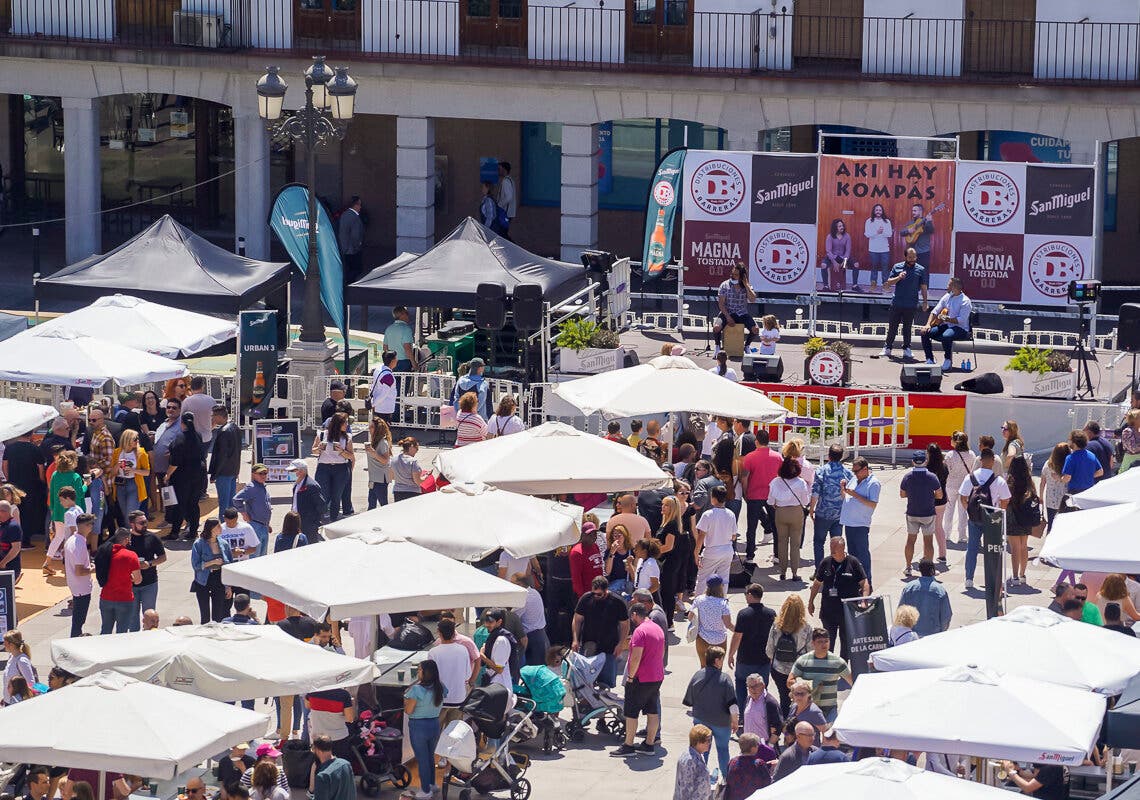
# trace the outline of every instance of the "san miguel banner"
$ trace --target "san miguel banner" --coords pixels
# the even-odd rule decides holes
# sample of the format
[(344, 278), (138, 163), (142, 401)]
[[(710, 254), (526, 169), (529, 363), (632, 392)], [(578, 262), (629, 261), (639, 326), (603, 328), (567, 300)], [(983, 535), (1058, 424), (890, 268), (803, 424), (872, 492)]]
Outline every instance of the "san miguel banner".
[(845, 600), (843, 604), (844, 614), (845, 639), (849, 647), (849, 664), (853, 678), (871, 671), (870, 657), (873, 652), (885, 649), (888, 645), (888, 626), (885, 597), (877, 596)]
[(955, 274), (962, 279), (965, 293), (975, 300), (1045, 305), (1066, 305), (1068, 281), (1092, 278), (1094, 270), (1094, 168), (1053, 165), (985, 162), (959, 162), (956, 190)]
[[(301, 184), (291, 184), (282, 188), (276, 198), (270, 213), (269, 224), (294, 262), (303, 273), (307, 272), (309, 256), (308, 190)], [(317, 242), (320, 273), (322, 303), (339, 330), (344, 328), (344, 284), (343, 268), (335, 229), (323, 205), (317, 202)]]
[(248, 419), (265, 419), (274, 392), (277, 363), (277, 311), (241, 311), (239, 315), (238, 359), (239, 403), (242, 415)]
[(853, 270), (859, 268), (858, 284), (865, 290), (873, 280), (882, 286), (882, 269), (904, 260), (906, 248), (913, 247), (918, 251), (918, 262), (928, 268), (932, 287), (944, 287), (951, 265), (951, 234), (955, 221), (953, 193), (955, 185), (955, 161), (947, 159), (913, 159), (822, 155), (820, 159), (820, 179), (817, 240), (821, 288), (829, 282), (822, 272), (831, 237), (833, 253), (849, 252), (846, 271), (828, 264), (831, 274), (830, 282), (841, 281), (841, 285), (827, 288), (848, 288), (856, 278)]
[(686, 268), (686, 285), (715, 287), (730, 276), (733, 266), (748, 267), (751, 285), (759, 294), (810, 293), (814, 282), (817, 160), (816, 155), (690, 151), (685, 163), (683, 186), (684, 202), (683, 262)]
[(650, 190), (647, 204), (642, 265), (644, 277), (652, 279), (659, 277), (672, 257), (672, 243), (674, 223), (678, 204), (677, 200), (681, 187), (682, 172), (687, 148), (677, 148), (665, 154), (658, 165)]

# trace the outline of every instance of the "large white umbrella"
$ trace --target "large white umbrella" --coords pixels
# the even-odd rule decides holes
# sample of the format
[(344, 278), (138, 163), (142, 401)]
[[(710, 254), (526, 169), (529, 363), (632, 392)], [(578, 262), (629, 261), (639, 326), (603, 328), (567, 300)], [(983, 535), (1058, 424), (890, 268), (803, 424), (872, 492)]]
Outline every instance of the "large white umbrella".
[[(339, 621), (353, 616), (475, 606), (522, 607), (527, 590), (465, 564), (389, 534), (369, 531), (223, 566), (222, 579), (226, 585), (236, 585), (272, 597), (319, 620), (327, 614)], [(456, 520), (457, 526), (465, 525), (465, 520)]]
[(338, 520), (323, 527), (325, 538), (333, 539), (369, 531), (393, 534), (435, 552), (460, 561), (477, 561), (502, 548), (515, 558), (528, 557), (577, 543), (581, 537), (579, 525), (584, 511), (580, 506), (518, 494), (475, 483), (447, 485), (441, 489)]
[(922, 669), (968, 663), (1002, 672), (1106, 694), (1118, 694), (1140, 668), (1140, 640), (1067, 618), (1042, 607), (1022, 605), (1004, 616), (934, 634), (902, 645), (874, 652), (871, 657), (875, 669), (881, 672)]
[(608, 418), (619, 418), (687, 411), (699, 412), (767, 423), (783, 420), (787, 412), (785, 408), (771, 400), (763, 393), (717, 376), (684, 357), (658, 356), (646, 363), (633, 367), (615, 370), (557, 384), (553, 392), (588, 415), (597, 412)]
[(0, 442), (27, 434), (59, 415), (53, 406), (26, 402), (4, 398), (0, 398)]
[(234, 322), (148, 301), (132, 296), (116, 294), (98, 300), (87, 306), (40, 324), (33, 329), (41, 332), (62, 329), (172, 359), (191, 355), (236, 337), (238, 328)]
[(1021, 761), (1074, 765), (1082, 763), (1095, 742), (1105, 710), (1105, 699), (1087, 691), (969, 666), (864, 674), (857, 679), (834, 724), (841, 740), (853, 746), (944, 752)]
[(660, 488), (671, 484), (671, 479), (650, 459), (631, 448), (578, 430), (561, 422), (552, 421), (516, 434), (498, 437), (461, 448), (443, 451), (436, 457), (433, 466), (451, 482), (478, 481), (503, 489), (530, 494), (606, 493)]
[(379, 673), (370, 662), (335, 653), (298, 640), (273, 625), (239, 625), (212, 623), (206, 625), (171, 627), (159, 630), (54, 640), (51, 644), (53, 663), (70, 672), (84, 677), (106, 669), (146, 682), (224, 702), (260, 697), (303, 694), (324, 689), (354, 686), (373, 680)]
[(1099, 481), (1090, 488), (1071, 496), (1070, 500), (1081, 509), (1090, 509), (1108, 506), (1136, 503), (1140, 498), (1140, 469), (1132, 470), (1130, 469), (1118, 475)]
[(98, 387), (110, 380), (120, 385), (132, 385), (158, 381), (187, 375), (187, 367), (175, 361), (118, 344), (82, 335), (64, 328), (42, 331), (33, 328), (0, 342), (0, 380), (61, 385)]
[(27, 702), (0, 709), (0, 760), (139, 775), (166, 781), (238, 743), (265, 735), (268, 716), (241, 708), (143, 682), (105, 670)]
[(901, 760), (886, 758), (872, 758), (854, 762), (824, 764), (801, 767), (778, 782), (754, 793), (748, 800), (817, 800), (821, 798), (841, 798), (845, 800), (1008, 800), (1010, 794), (1002, 789), (940, 774), (913, 766)]
[(1140, 519), (1140, 504), (1134, 501), (1140, 497), (1139, 492), (1128, 504), (1106, 505), (1057, 516), (1040, 552), (1040, 558), (1051, 564), (1070, 570), (1133, 574), (1140, 571), (1140, 532), (1136, 529)]

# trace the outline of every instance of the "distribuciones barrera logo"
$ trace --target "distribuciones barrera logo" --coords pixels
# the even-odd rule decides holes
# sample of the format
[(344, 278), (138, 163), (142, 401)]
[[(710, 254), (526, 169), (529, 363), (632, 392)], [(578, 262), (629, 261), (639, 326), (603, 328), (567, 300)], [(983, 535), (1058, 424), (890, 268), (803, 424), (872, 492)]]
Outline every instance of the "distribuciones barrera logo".
[(1016, 215), (1021, 203), (1020, 191), (1015, 181), (1003, 172), (991, 169), (982, 171), (970, 178), (963, 189), (962, 202), (969, 217), (979, 224), (988, 227), (995, 227), (1006, 223)]
[(775, 284), (786, 285), (794, 283), (802, 277), (810, 266), (809, 249), (806, 241), (796, 232), (786, 229), (776, 229), (768, 232), (757, 243), (754, 254), (755, 262), (761, 274), (768, 280)]
[(718, 216), (727, 215), (739, 207), (745, 197), (745, 177), (739, 168), (731, 162), (719, 158), (702, 163), (695, 171), (691, 179), (690, 191), (696, 205), (707, 214)]
[(1062, 241), (1049, 241), (1037, 248), (1030, 257), (1028, 271), (1032, 283), (1037, 290), (1048, 297), (1057, 298), (1067, 295), (1069, 281), (1083, 279), (1085, 275), (1085, 262), (1080, 252), (1074, 246)]
[(661, 180), (656, 183), (653, 188), (653, 198), (660, 208), (667, 208), (673, 205), (675, 198), (675, 193), (674, 188), (671, 182), (666, 180)]

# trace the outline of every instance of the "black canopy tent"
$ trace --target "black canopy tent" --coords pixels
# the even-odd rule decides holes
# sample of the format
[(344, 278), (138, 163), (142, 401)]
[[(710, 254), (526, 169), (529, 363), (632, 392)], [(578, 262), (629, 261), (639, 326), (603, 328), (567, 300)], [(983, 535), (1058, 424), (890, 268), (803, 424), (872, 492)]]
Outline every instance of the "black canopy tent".
[(469, 217), (423, 255), (412, 257), (404, 254), (372, 271), (348, 287), (347, 300), (354, 304), (420, 306), (471, 309), (475, 307), (477, 285), (487, 282), (503, 283), (509, 296), (518, 284), (537, 284), (541, 286), (544, 299), (553, 302), (564, 299), (588, 284), (583, 266), (539, 257), (507, 239), (503, 239)]
[[(108, 253), (89, 257), (38, 281), (35, 290), (37, 300), (66, 300), (93, 301), (108, 294), (123, 293), (193, 311), (235, 314), (274, 293), (282, 299), (291, 277), (291, 264), (259, 261), (237, 255), (213, 244), (184, 227), (167, 214), (146, 229)], [(287, 314), (286, 301), (267, 303)]]

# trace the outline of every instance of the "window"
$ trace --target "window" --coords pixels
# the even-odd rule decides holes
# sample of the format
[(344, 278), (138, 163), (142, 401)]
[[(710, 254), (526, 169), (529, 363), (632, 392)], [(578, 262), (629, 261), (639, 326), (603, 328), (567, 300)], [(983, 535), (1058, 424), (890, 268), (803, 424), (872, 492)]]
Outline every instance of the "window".
[[(611, 133), (599, 137), (601, 146), (608, 148), (609, 153), (600, 155), (601, 174), (599, 182), (599, 209), (639, 210), (644, 208), (651, 178), (662, 156), (671, 149), (687, 144), (692, 149), (724, 149), (724, 130), (683, 120), (658, 119), (616, 121), (609, 124)], [(522, 123), (522, 202), (527, 205), (556, 207), (560, 205), (561, 169), (561, 125), (557, 123)]]

